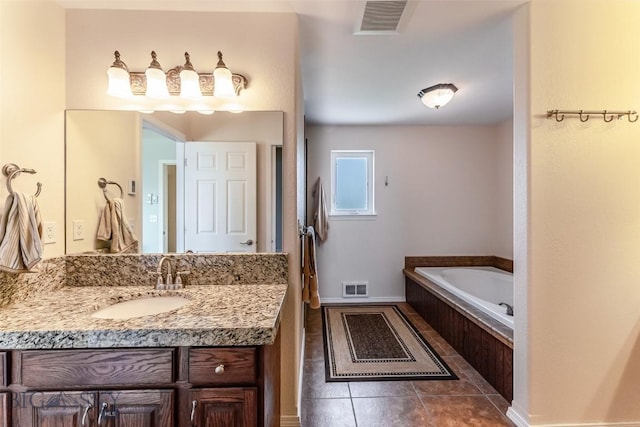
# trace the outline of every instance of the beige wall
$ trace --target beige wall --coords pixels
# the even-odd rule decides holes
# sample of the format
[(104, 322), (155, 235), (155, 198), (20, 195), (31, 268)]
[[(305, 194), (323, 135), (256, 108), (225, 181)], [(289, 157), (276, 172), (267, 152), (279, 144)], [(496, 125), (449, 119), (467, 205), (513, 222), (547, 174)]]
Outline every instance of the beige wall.
[[(55, 223), (57, 230), (56, 243), (44, 245), (44, 254), (46, 258), (64, 254), (64, 119), (65, 97), (64, 69), (65, 46), (65, 21), (64, 10), (48, 1), (12, 1), (2, 0), (0, 4), (0, 110), (0, 164), (15, 163), (22, 167), (36, 169), (37, 175), (23, 174), (15, 179), (13, 186), (15, 191), (35, 192), (37, 180), (43, 183), (42, 192), (38, 199), (43, 221)], [(4, 184), (6, 179), (1, 176), (0, 198), (4, 199), (8, 193)]]
[(342, 281), (369, 281), (369, 302), (404, 300), (403, 258), (408, 255), (442, 256), (449, 255), (493, 255), (499, 251), (510, 258), (512, 233), (511, 179), (505, 183), (497, 183), (504, 171), (511, 171), (511, 140), (500, 140), (497, 126), (308, 126), (306, 130), (308, 141), (308, 218), (312, 218), (313, 197), (311, 193), (316, 179), (321, 176), (327, 201), (331, 201), (331, 150), (375, 150), (375, 202), (377, 215), (373, 218), (331, 217), (328, 238), (317, 248), (320, 295), (327, 303), (342, 299)]
[(132, 102), (106, 96), (107, 82), (106, 71), (113, 61), (113, 52), (117, 50), (131, 71), (145, 71), (149, 64), (151, 50), (156, 50), (159, 61), (165, 71), (178, 65), (184, 64), (184, 52), (189, 51), (194, 68), (199, 72), (213, 71), (217, 62), (216, 51), (222, 51), (226, 65), (234, 72), (245, 75), (249, 81), (247, 90), (242, 91), (238, 100), (249, 110), (280, 110), (293, 113), (294, 102), (295, 56), (295, 15), (291, 14), (137, 11), (97, 10), (67, 10), (67, 109), (124, 109)]
[(513, 140), (513, 237), (514, 283), (514, 352), (513, 367), (514, 389), (512, 405), (507, 413), (511, 418), (518, 421), (518, 427), (528, 426), (529, 402), (529, 309), (528, 305), (529, 285), (529, 185), (530, 153), (529, 155), (531, 108), (530, 104), (529, 65), (530, 60), (529, 21), (529, 5), (525, 5), (517, 10), (513, 17), (514, 39), (514, 108), (513, 125), (514, 129)]
[(494, 219), (495, 232), (494, 251), (494, 255), (509, 259), (513, 259), (513, 148), (513, 121), (509, 120), (496, 126), (495, 153), (495, 173), (496, 215)]
[(640, 98), (640, 59), (637, 42), (640, 38), (640, 2), (624, 0), (532, 0), (530, 4), (530, 126), (523, 136), (529, 139), (528, 226), (528, 283), (515, 283), (528, 286), (526, 319), (516, 320), (516, 337), (522, 332), (528, 338), (523, 349), (516, 340), (516, 352), (527, 351), (526, 369), (516, 360), (516, 384), (528, 381), (527, 390), (516, 390), (516, 406), (527, 411), (523, 416), (532, 425), (613, 425), (640, 425), (640, 264), (638, 260), (640, 247), (640, 126), (623, 120), (606, 123), (596, 116), (585, 123), (574, 117), (559, 123), (544, 116), (548, 109), (637, 109)]

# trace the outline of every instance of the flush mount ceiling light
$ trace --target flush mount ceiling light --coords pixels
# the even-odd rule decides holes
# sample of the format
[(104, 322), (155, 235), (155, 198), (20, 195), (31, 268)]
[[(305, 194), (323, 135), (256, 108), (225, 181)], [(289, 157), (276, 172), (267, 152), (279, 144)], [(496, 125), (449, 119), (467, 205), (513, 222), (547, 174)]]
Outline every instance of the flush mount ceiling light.
[(109, 84), (107, 94), (111, 96), (125, 98), (135, 95), (144, 95), (148, 98), (161, 98), (190, 99), (215, 96), (227, 98), (239, 95), (242, 89), (246, 89), (248, 82), (246, 77), (239, 74), (231, 73), (222, 60), (222, 53), (218, 52), (218, 63), (216, 68), (213, 72), (205, 73), (197, 73), (191, 64), (189, 54), (185, 51), (185, 65), (172, 68), (165, 73), (158, 62), (156, 52), (151, 51), (152, 61), (148, 69), (144, 72), (132, 72), (120, 58), (119, 51), (114, 51), (115, 61), (107, 71)]
[(444, 84), (442, 83), (421, 90), (418, 95), (424, 105), (430, 108), (439, 109), (451, 101), (455, 93), (458, 89), (454, 84), (448, 83)]

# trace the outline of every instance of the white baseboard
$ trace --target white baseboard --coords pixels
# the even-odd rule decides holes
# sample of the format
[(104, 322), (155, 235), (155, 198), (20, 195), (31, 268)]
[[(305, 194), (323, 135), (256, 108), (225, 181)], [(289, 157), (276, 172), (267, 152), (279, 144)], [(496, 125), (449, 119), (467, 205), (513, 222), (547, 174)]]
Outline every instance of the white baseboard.
[(520, 410), (513, 405), (508, 408), (506, 415), (517, 427), (529, 427), (529, 425), (526, 417), (524, 417)]
[(303, 327), (302, 332), (301, 351), (301, 355), (299, 363), (298, 391), (297, 402), (297, 414), (299, 419), (301, 415), (302, 394), (302, 390), (304, 370), (305, 353), (306, 347), (305, 345), (306, 341), (306, 329), (307, 328)]
[[(640, 420), (633, 422), (619, 422), (607, 423), (603, 422), (589, 423), (558, 423), (532, 424), (536, 427), (636, 427), (640, 426)], [(515, 408), (515, 405), (508, 408), (506, 415), (517, 427), (528, 427), (533, 426), (527, 421), (527, 417), (523, 415), (521, 410)]]
[(404, 302), (406, 301), (405, 297), (360, 297), (362, 298), (354, 297), (345, 298), (341, 297), (335, 298), (321, 298), (321, 303), (326, 304), (338, 304), (361, 303), (369, 303), (373, 304), (386, 303), (391, 303)]
[(640, 426), (640, 420), (633, 422), (616, 422), (608, 423), (604, 422), (586, 423), (574, 423), (542, 424), (535, 424), (535, 427), (636, 427)]

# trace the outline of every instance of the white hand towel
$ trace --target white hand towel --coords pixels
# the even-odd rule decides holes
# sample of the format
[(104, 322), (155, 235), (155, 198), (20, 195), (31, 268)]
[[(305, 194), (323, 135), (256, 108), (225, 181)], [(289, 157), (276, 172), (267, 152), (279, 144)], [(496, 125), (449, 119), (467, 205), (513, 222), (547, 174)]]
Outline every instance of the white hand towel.
[(39, 208), (35, 195), (15, 192), (7, 197), (3, 214), (0, 224), (0, 270), (15, 273), (30, 271), (42, 258), (43, 251), (42, 242), (42, 222)]
[(136, 245), (138, 241), (126, 217), (124, 210), (124, 203), (122, 199), (118, 198), (114, 198), (107, 201), (106, 205), (99, 220), (97, 235), (97, 239), (110, 242), (110, 253), (117, 253), (124, 252), (131, 249)]

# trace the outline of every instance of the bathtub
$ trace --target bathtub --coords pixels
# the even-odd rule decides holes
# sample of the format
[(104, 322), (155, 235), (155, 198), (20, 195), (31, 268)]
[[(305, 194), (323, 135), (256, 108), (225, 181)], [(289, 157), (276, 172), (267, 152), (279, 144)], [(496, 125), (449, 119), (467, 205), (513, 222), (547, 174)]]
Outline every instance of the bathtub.
[(505, 325), (513, 329), (513, 317), (506, 314), (507, 308), (498, 304), (503, 302), (513, 306), (513, 274), (491, 267), (416, 267), (415, 272), (448, 291)]

